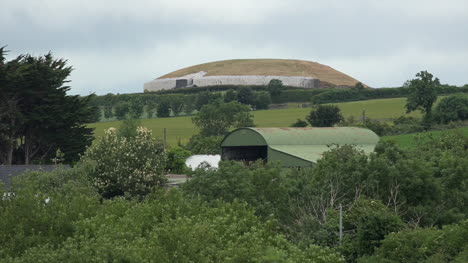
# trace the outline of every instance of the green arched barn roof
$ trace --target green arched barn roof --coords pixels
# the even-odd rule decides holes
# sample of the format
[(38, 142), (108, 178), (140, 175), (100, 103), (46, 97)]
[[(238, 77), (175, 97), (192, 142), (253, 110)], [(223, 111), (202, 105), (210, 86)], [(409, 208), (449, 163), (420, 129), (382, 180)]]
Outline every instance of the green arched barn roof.
[(268, 160), (283, 159), (288, 155), (288, 158), (295, 157), (307, 162), (314, 163), (321, 158), (323, 153), (329, 150), (331, 145), (353, 145), (367, 153), (372, 152), (380, 138), (375, 133), (368, 129), (353, 127), (337, 127), (317, 128), (313, 127), (299, 128), (249, 128), (240, 128), (233, 131), (226, 136), (221, 143), (221, 147), (246, 146), (268, 146)]

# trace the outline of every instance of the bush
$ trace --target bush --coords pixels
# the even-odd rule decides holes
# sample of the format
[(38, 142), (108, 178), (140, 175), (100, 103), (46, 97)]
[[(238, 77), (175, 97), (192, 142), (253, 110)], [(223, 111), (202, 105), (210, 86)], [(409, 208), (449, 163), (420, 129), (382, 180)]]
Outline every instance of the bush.
[(168, 150), (167, 152), (166, 171), (172, 173), (179, 174), (183, 174), (187, 172), (189, 168), (185, 165), (185, 161), (187, 157), (191, 156), (191, 152), (182, 148), (176, 147)]
[(85, 176), (85, 170), (80, 167), (69, 170), (58, 169), (52, 172), (27, 172), (20, 176), (13, 177), (11, 187), (7, 190), (0, 186), (0, 244), (0, 261), (4, 262), (4, 258), (9, 256), (13, 257), (20, 255), (29, 248), (43, 245), (52, 246), (57, 246), (74, 234), (74, 222), (94, 216), (99, 211), (99, 195), (87, 182)]
[(455, 121), (459, 121), (468, 120), (468, 94), (456, 94), (443, 98), (435, 108), (434, 113), (434, 119), (439, 123), (447, 124), (447, 123)]
[(143, 127), (138, 127), (136, 136), (132, 138), (118, 137), (115, 128), (108, 129), (105, 135), (99, 139), (96, 143), (87, 150), (81, 161), (92, 164), (92, 168), (88, 173), (89, 179), (99, 192), (105, 198), (109, 198), (126, 195), (133, 196), (143, 196), (150, 192), (154, 187), (161, 186), (166, 182), (164, 171), (166, 159), (163, 145), (160, 141), (156, 141), (149, 130)]
[(236, 200), (244, 201), (255, 207), (257, 214), (263, 217), (273, 216), (278, 217), (286, 215), (287, 204), (290, 192), (295, 189), (293, 184), (294, 180), (281, 171), (280, 166), (275, 164), (268, 164), (264, 165), (260, 161), (246, 168), (242, 163), (230, 162), (220, 162), (218, 170), (213, 170), (197, 169), (190, 180), (183, 185), (183, 190), (186, 192), (196, 196), (201, 196), (205, 201), (222, 200), (230, 202)]
[(189, 141), (185, 147), (189, 150), (194, 154), (220, 154), (220, 144), (224, 137), (222, 136), (209, 136), (195, 135), (191, 137)]
[(334, 105), (319, 105), (315, 108), (314, 108), (306, 118), (309, 123), (314, 127), (331, 127), (344, 119), (342, 115), (341, 114), (339, 107), (338, 107)]
[(300, 119), (296, 119), (298, 120), (289, 127), (307, 127), (308, 125), (306, 121)]
[[(468, 233), (468, 221), (464, 221), (457, 225), (449, 225), (440, 230), (432, 228), (426, 229), (409, 229), (396, 233), (389, 234), (382, 242), (382, 246), (378, 248), (375, 256), (361, 259), (359, 262), (389, 262), (393, 263), (402, 262), (451, 262), (456, 259), (461, 259), (467, 255)], [(387, 261), (382, 260), (387, 259)]]
[(159, 192), (139, 203), (118, 199), (104, 202), (103, 207), (95, 217), (74, 223), (76, 230), (74, 235), (58, 246), (43, 245), (32, 248), (14, 262), (152, 262), (156, 260), (160, 262), (317, 262), (322, 263), (343, 262), (340, 256), (328, 249), (323, 249), (315, 246), (302, 250), (286, 240), (283, 236), (276, 234), (272, 222), (263, 222), (257, 218), (249, 207), (239, 201), (228, 204), (218, 201), (209, 206), (195, 198), (185, 198), (178, 191), (174, 190), (167, 193)]
[(271, 103), (271, 99), (270, 94), (269, 94), (266, 92), (260, 92), (262, 93), (257, 93), (255, 97), (254, 105), (257, 110), (268, 109), (268, 108)]

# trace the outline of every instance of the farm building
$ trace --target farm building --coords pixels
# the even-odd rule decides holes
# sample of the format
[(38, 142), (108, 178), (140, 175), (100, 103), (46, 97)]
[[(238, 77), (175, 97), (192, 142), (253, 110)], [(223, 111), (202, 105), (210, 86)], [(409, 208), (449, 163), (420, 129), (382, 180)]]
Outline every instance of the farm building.
[(328, 128), (239, 128), (226, 135), (221, 144), (222, 154), (222, 160), (235, 160), (247, 162), (254, 161), (260, 159), (267, 161), (281, 161), (282, 167), (311, 167), (317, 160), (321, 158), (323, 153), (330, 150), (330, 145), (353, 145), (367, 153), (372, 152), (379, 140), (378, 136), (370, 130), (361, 128), (351, 127), (330, 127)]

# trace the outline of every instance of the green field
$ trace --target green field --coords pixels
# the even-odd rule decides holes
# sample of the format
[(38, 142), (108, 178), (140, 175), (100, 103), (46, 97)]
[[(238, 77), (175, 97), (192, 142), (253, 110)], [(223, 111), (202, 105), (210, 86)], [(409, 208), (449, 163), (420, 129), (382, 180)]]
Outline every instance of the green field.
[[(382, 99), (340, 103), (336, 103), (340, 108), (345, 117), (353, 116), (358, 120), (364, 109), (368, 118), (384, 120), (397, 117), (405, 114), (404, 107), (406, 98), (394, 98), (392, 99)], [(179, 139), (182, 143), (186, 143), (191, 136), (197, 133), (197, 130), (191, 122), (191, 117), (184, 116), (182, 117), (177, 117), (144, 119), (141, 120), (143, 126), (152, 129), (155, 137), (162, 138), (163, 134), (163, 129), (166, 128), (167, 134), (167, 141), (169, 145), (176, 145)], [(256, 126), (261, 127), (287, 127), (299, 118), (304, 119), (306, 115), (310, 112), (311, 108), (299, 108), (297, 104), (291, 104), (292, 108), (272, 110), (261, 110), (252, 112)], [(89, 127), (95, 128), (95, 133), (96, 137), (102, 136), (105, 129), (112, 127), (118, 128), (120, 121), (113, 121), (111, 122), (103, 122), (90, 124)], [(416, 112), (407, 115), (412, 116), (421, 116)]]
[[(429, 138), (429, 136), (436, 138), (448, 133), (454, 132), (463, 134), (464, 136), (468, 136), (468, 127), (462, 127), (464, 128), (459, 128), (447, 130), (439, 131), (432, 131), (421, 133), (406, 134), (394, 136), (386, 136), (382, 137), (383, 140), (392, 141), (396, 142), (396, 143), (404, 148), (412, 148), (416, 147), (416, 144), (419, 136), (423, 140)], [(422, 134), (425, 137), (421, 137)]]

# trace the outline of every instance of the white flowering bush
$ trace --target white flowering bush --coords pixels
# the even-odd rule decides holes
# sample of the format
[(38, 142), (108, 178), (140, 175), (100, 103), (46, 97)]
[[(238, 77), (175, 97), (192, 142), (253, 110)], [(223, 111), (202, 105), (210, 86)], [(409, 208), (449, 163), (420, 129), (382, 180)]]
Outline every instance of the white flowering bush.
[(115, 128), (108, 129), (103, 137), (96, 143), (88, 149), (82, 159), (83, 162), (91, 163), (92, 168), (88, 174), (93, 184), (104, 198), (111, 198), (117, 196), (143, 196), (150, 192), (152, 188), (164, 185), (167, 179), (165, 178), (164, 173), (166, 158), (162, 142), (155, 140), (152, 136), (151, 131), (143, 127), (138, 127), (135, 136), (129, 138), (118, 136)]

